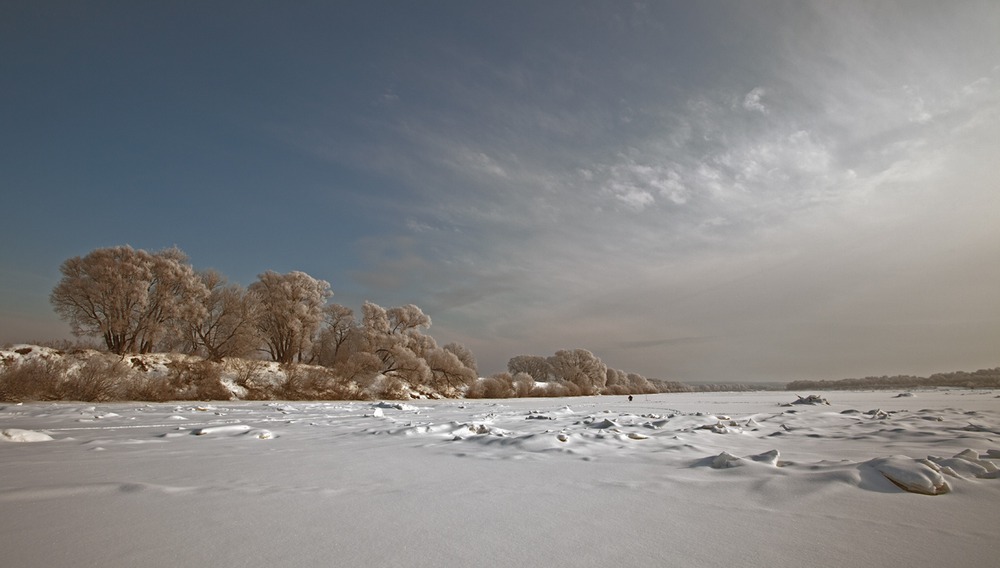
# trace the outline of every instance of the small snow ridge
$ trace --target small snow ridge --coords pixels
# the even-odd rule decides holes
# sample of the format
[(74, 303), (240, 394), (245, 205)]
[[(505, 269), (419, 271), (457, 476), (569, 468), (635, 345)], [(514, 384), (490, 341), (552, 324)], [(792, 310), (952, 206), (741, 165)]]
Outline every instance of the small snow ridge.
[(770, 450), (770, 451), (742, 458), (725, 451), (712, 459), (710, 466), (715, 469), (724, 469), (742, 466), (748, 463), (747, 460), (757, 463), (779, 467), (779, 459), (780, 455), (778, 450)]
[(54, 439), (47, 434), (35, 431), (18, 429), (5, 429), (0, 434), (0, 440), (11, 442), (36, 442), (51, 441)]
[(227, 435), (242, 434), (247, 432), (251, 429), (250, 426), (243, 424), (229, 424), (231, 425), (211, 426), (192, 430), (191, 433), (197, 436), (214, 435)]
[(806, 397), (798, 396), (797, 400), (791, 403), (785, 404), (781, 406), (802, 405), (828, 405), (830, 404), (827, 399), (823, 398), (818, 395), (810, 395)]
[(738, 467), (744, 464), (743, 460), (739, 457), (724, 451), (714, 458), (711, 463), (711, 467), (715, 469), (723, 469), (727, 468)]
[(950, 492), (951, 488), (942, 475), (941, 468), (936, 464), (928, 460), (917, 460), (904, 456), (889, 456), (868, 461), (865, 465), (874, 469), (879, 472), (890, 481), (899, 487), (909, 492), (928, 495), (938, 495)]
[(393, 409), (405, 411), (415, 411), (419, 409), (414, 406), (406, 404), (400, 403), (390, 403), (383, 401), (373, 404), (373, 408), (389, 409)]
[(989, 478), (996, 479), (1000, 473), (1000, 468), (991, 462), (980, 458), (979, 454), (973, 450), (967, 449), (951, 458), (944, 458), (928, 456), (927, 461), (931, 462), (940, 467), (942, 473), (955, 477), (970, 478)]
[(594, 421), (589, 423), (591, 428), (604, 429), (609, 429), (618, 428), (620, 425), (615, 421), (607, 418), (600, 421)]
[(743, 430), (737, 422), (726, 418), (730, 422), (719, 421), (714, 424), (708, 424), (696, 427), (695, 430), (709, 430), (714, 433), (720, 434), (739, 433), (743, 433)]

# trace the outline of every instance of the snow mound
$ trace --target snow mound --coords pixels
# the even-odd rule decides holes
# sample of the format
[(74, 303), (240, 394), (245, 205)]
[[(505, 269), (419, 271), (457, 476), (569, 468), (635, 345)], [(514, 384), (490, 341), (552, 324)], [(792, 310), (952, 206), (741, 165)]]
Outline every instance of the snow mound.
[(967, 449), (951, 458), (944, 458), (928, 456), (927, 460), (941, 468), (941, 472), (954, 477), (973, 478), (997, 478), (999, 469), (996, 465), (988, 461), (981, 459), (978, 453), (971, 449)]
[(756, 462), (774, 466), (778, 466), (780, 454), (777, 449), (750, 456), (750, 459)]
[(590, 423), (590, 428), (603, 429), (613, 429), (621, 426), (615, 421), (607, 418), (602, 420)]
[(18, 429), (5, 429), (0, 434), (0, 440), (12, 442), (40, 442), (53, 440), (53, 438), (47, 434), (35, 431)]
[(711, 463), (711, 467), (715, 469), (722, 469), (736, 467), (743, 465), (744, 463), (743, 459), (728, 452), (724, 451), (714, 458)]
[(947, 493), (951, 491), (951, 487), (942, 475), (941, 468), (936, 464), (928, 460), (917, 460), (904, 456), (890, 456), (869, 461), (865, 464), (879, 472), (890, 481), (904, 490), (915, 493), (929, 495), (938, 495)]
[(791, 403), (786, 404), (781, 406), (802, 405), (830, 405), (828, 400), (817, 395), (810, 395), (806, 397), (799, 396), (797, 400)]
[(696, 428), (698, 430), (709, 430), (714, 433), (719, 434), (740, 433), (743, 431), (735, 421), (731, 421), (727, 423), (720, 421), (714, 424), (703, 425)]
[(419, 409), (414, 406), (402, 403), (390, 403), (382, 401), (372, 405), (373, 408), (389, 409), (393, 409), (405, 411), (415, 411)]
[(747, 464), (747, 460), (758, 463), (774, 466), (778, 466), (778, 461), (780, 454), (778, 450), (770, 450), (770, 451), (742, 458), (725, 451), (724, 451), (711, 460), (710, 466), (715, 469), (723, 469), (737, 467)]
[(250, 426), (243, 424), (230, 424), (228, 425), (212, 426), (195, 429), (191, 431), (192, 434), (197, 436), (216, 435), (227, 435), (242, 434), (248, 432), (251, 428)]

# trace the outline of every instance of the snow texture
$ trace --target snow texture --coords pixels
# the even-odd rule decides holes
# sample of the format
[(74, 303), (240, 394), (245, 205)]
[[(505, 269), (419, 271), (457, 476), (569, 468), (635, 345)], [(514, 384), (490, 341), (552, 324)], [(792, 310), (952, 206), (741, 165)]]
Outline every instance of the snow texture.
[(395, 566), (460, 567), (481, 565), (778, 567), (868, 565), (973, 567), (993, 565), (1000, 551), (995, 532), (1000, 491), (1000, 398), (988, 391), (927, 390), (913, 398), (875, 392), (824, 392), (824, 403), (788, 406), (788, 393), (695, 393), (561, 399), (479, 400), (426, 400), (406, 402), (235, 402), (148, 404), (31, 403), (0, 405), (0, 541), (6, 566), (69, 566)]

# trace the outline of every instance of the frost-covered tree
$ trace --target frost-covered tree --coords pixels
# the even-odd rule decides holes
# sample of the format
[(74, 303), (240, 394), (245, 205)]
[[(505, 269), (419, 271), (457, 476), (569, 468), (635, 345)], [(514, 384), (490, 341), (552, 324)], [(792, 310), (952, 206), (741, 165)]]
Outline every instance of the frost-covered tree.
[(457, 389), (474, 383), (478, 377), (476, 369), (467, 365), (454, 351), (444, 348), (435, 348), (425, 352), (424, 357), (431, 371), (433, 387), (444, 391), (452, 389)]
[(152, 351), (157, 342), (172, 333), (182, 333), (185, 322), (200, 318), (204, 311), (203, 301), (209, 292), (187, 261), (186, 255), (175, 247), (152, 253), (125, 246), (96, 249), (85, 256), (69, 258), (61, 266), (62, 277), (50, 297), (56, 312), (69, 323), (74, 334), (102, 337), (109, 351), (118, 354), (131, 352), (144, 353)]
[(580, 394), (587, 395), (596, 394), (604, 388), (607, 380), (607, 366), (590, 351), (584, 349), (558, 350), (548, 361), (552, 368), (556, 378), (576, 385), (580, 389)]
[(371, 302), (365, 302), (362, 308), (363, 315), (362, 330), (367, 352), (374, 354), (381, 363), (379, 372), (384, 375), (397, 377), (414, 385), (424, 384), (431, 377), (431, 372), (425, 361), (418, 355), (414, 349), (422, 350), (425, 346), (420, 344), (422, 338), (418, 328), (430, 326), (430, 318), (413, 305), (388, 310)]
[(214, 361), (221, 361), (223, 357), (237, 357), (246, 355), (258, 348), (262, 341), (258, 325), (263, 306), (258, 295), (237, 284), (231, 284), (218, 272), (210, 270), (201, 272), (199, 276), (209, 292), (204, 301), (204, 311), (201, 318), (188, 322), (188, 331), (191, 343), (206, 354), (208, 358)]
[(651, 393), (657, 392), (656, 387), (647, 379), (641, 375), (634, 373), (626, 373), (625, 371), (609, 368), (607, 371), (607, 378), (605, 386), (603, 390), (603, 394), (628, 394)]
[(511, 375), (516, 375), (519, 373), (525, 373), (529, 375), (534, 379), (538, 381), (547, 381), (554, 376), (554, 372), (549, 362), (545, 357), (528, 355), (519, 355), (510, 359), (508, 363), (508, 370)]
[(344, 360), (350, 356), (350, 341), (352, 337), (358, 335), (358, 326), (355, 320), (353, 310), (340, 304), (330, 304), (323, 309), (324, 321), (316, 343), (313, 347), (314, 362), (320, 365), (331, 367)]
[(649, 394), (658, 392), (657, 387), (645, 377), (639, 374), (633, 373), (627, 373), (627, 387), (631, 393), (645, 393)]
[(332, 294), (328, 282), (316, 279), (303, 272), (295, 271), (284, 274), (268, 271), (258, 276), (258, 280), (250, 285), (249, 291), (259, 296), (263, 306), (257, 325), (273, 361), (289, 364), (297, 359), (301, 362), (310, 348), (323, 320), (323, 310), (327, 300)]
[[(367, 301), (362, 309), (361, 335), (363, 339), (363, 351), (373, 355), (379, 363), (378, 373), (417, 386), (423, 385), (442, 391), (458, 392), (459, 388), (472, 383), (476, 378), (476, 370), (468, 366), (457, 353), (462, 353), (466, 360), (474, 362), (471, 352), (456, 344), (445, 348), (439, 347), (433, 338), (422, 331), (431, 325), (431, 318), (413, 304), (387, 309)], [(360, 354), (353, 354), (348, 360), (347, 368), (352, 370), (372, 360)]]
[(456, 342), (452, 342), (443, 346), (443, 349), (454, 354), (462, 364), (462, 365), (471, 370), (478, 376), (478, 368), (476, 358), (470, 349), (463, 345)]

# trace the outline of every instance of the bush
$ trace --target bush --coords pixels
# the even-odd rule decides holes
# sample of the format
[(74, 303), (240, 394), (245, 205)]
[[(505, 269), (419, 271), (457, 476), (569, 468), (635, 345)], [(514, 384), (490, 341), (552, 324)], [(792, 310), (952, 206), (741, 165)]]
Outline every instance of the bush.
[(511, 398), (515, 396), (516, 392), (512, 378), (509, 373), (500, 373), (477, 381), (470, 386), (466, 394), (466, 398)]
[(381, 381), (375, 385), (375, 394), (380, 398), (391, 400), (404, 400), (409, 399), (409, 390), (406, 382), (396, 376), (383, 376)]
[(199, 361), (194, 363), (187, 361), (176, 361), (168, 364), (169, 372), (167, 379), (174, 400), (230, 400), (233, 396), (221, 381), (221, 368), (219, 364), (208, 361)]
[(325, 391), (329, 376), (325, 371), (314, 368), (305, 369), (294, 364), (282, 365), (285, 372), (286, 380), (272, 393), (278, 398), (284, 400), (317, 400), (321, 398), (320, 393)]
[(237, 375), (234, 380), (235, 384), (245, 389), (246, 393), (243, 399), (248, 400), (270, 400), (273, 389), (271, 385), (263, 380), (263, 372), (267, 366), (267, 362), (254, 359), (232, 358), (226, 358), (224, 364)]
[(68, 368), (65, 362), (39, 358), (5, 365), (0, 373), (0, 400), (11, 402), (56, 400), (60, 399), (59, 386), (62, 377)]
[(93, 357), (88, 359), (85, 364), (74, 372), (68, 373), (58, 386), (58, 395), (61, 400), (74, 400), (90, 402), (106, 402), (120, 399), (123, 388), (132, 373), (128, 366), (119, 360), (109, 360), (99, 357)]
[(371, 397), (353, 381), (338, 378), (331, 369), (295, 364), (282, 365), (286, 380), (276, 385), (266, 384), (260, 381), (245, 381), (238, 378), (236, 382), (248, 390), (245, 400), (365, 400)]
[(125, 381), (120, 388), (119, 400), (159, 402), (164, 402), (176, 400), (175, 393), (168, 380), (160, 378), (155, 378), (146, 376), (139, 374)]

